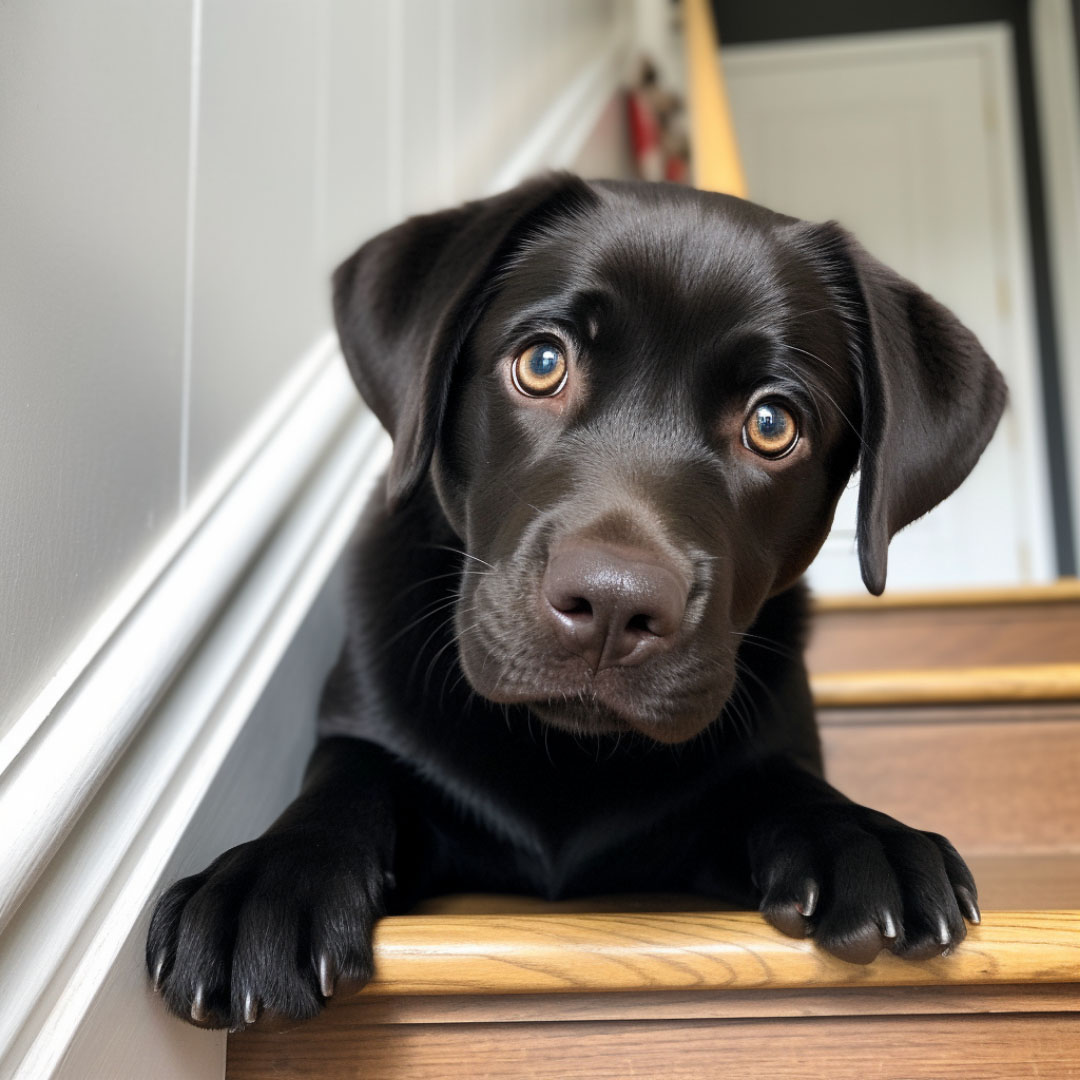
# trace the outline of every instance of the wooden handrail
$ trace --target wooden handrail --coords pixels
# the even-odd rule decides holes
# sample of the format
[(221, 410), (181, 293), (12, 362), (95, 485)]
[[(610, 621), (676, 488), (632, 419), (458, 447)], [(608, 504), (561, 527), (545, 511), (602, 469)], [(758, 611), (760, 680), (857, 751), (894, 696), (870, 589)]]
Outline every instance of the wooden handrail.
[(821, 707), (911, 705), (1038, 701), (1080, 701), (1080, 664), (1058, 664), (980, 666), (976, 667), (822, 672), (811, 675), (811, 685), (815, 704)]
[(746, 198), (746, 182), (739, 155), (729, 103), (720, 65), (719, 45), (709, 0), (684, 0), (684, 28), (689, 97), (690, 137), (692, 156), (691, 162), (695, 187)]
[(376, 975), (363, 993), (382, 995), (477, 995), (533, 993), (781, 989), (800, 987), (881, 987), (1039, 983), (1080, 983), (1080, 910), (988, 912), (952, 956), (915, 963), (885, 953), (866, 967), (842, 962), (808, 941), (786, 938), (753, 912), (503, 915), (413, 915), (385, 918), (377, 926), (375, 936)]

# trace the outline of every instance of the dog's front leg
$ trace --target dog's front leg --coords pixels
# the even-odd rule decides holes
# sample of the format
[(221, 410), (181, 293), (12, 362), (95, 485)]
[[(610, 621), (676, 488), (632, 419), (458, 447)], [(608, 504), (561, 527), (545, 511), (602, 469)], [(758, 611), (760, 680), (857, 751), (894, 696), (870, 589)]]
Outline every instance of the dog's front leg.
[(362, 984), (372, 973), (371, 931), (383, 909), (395, 838), (389, 762), (383, 752), (371, 744), (348, 738), (323, 739), (312, 755), (301, 794), (263, 835), (226, 852), (202, 872), (177, 882), (162, 895), (153, 914), (147, 945), (147, 962), (153, 981), (172, 1012), (206, 1026), (237, 1028), (253, 1022), (262, 1009), (297, 1020), (317, 1013), (340, 979)]
[(752, 880), (760, 896), (760, 910), (775, 927), (794, 937), (812, 936), (824, 949), (849, 962), (869, 963), (884, 947), (915, 960), (949, 952), (966, 936), (965, 918), (979, 922), (975, 883), (966, 864), (949, 841), (937, 834), (915, 830), (884, 814), (853, 803), (826, 782), (787, 759), (778, 757), (763, 762), (736, 785), (740, 806), (730, 808), (745, 825)]

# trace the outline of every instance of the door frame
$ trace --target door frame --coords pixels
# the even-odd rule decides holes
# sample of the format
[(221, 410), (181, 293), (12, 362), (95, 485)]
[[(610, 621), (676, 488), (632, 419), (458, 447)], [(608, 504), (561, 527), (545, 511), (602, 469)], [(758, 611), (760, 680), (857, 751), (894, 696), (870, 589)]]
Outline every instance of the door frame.
[(1061, 389), (1064, 400), (1064, 438), (1072, 496), (1073, 538), (1080, 542), (1080, 350), (1080, 304), (1069, 301), (1080, 297), (1080, 58), (1078, 54), (1076, 17), (1068, 0), (1033, 0), (1030, 11), (1032, 57), (1043, 171), (1051, 281), (1058, 341)]

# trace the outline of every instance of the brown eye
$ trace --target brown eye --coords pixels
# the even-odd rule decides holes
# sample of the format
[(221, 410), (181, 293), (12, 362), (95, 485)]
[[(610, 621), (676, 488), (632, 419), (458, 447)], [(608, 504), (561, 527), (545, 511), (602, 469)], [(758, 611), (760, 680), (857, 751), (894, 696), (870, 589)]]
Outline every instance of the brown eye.
[(549, 342), (532, 345), (516, 358), (512, 370), (513, 382), (518, 391), (528, 396), (539, 397), (553, 396), (561, 391), (567, 379), (568, 367), (565, 355), (559, 347)]
[(789, 410), (777, 402), (765, 401), (755, 406), (743, 427), (743, 440), (745, 446), (763, 456), (774, 459), (784, 456), (795, 446), (798, 438), (798, 428), (794, 417)]

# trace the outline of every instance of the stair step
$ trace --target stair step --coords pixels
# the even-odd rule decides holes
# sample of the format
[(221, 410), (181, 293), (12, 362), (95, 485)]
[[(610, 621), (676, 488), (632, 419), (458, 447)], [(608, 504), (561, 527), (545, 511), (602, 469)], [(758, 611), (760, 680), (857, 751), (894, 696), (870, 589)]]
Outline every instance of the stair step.
[(376, 932), (376, 979), (360, 993), (339, 992), (322, 1015), (304, 1026), (267, 1019), (229, 1041), (227, 1080), (482, 1077), (501, 1080), (645, 1076), (676, 1080), (736, 1076), (743, 1080), (864, 1080), (1080, 1078), (1080, 726), (1080, 582), (1043, 588), (820, 604), (809, 656), (829, 778), (850, 796), (916, 825), (948, 834), (968, 859), (978, 882), (984, 919), (950, 957), (915, 963), (884, 954), (867, 966), (848, 965), (770, 928), (759, 916), (695, 896), (616, 896), (549, 903), (526, 897), (458, 896), (431, 900), (414, 914), (382, 920)]
[[(360, 993), (335, 997), (324, 1014), (308, 1024), (283, 1029), (270, 1018), (230, 1040), (227, 1078), (278, 1077), (534, 1077), (657, 1075), (712, 1077), (726, 1060), (740, 1077), (809, 1076), (864, 1077), (864, 1049), (925, 1045), (927, 1063), (953, 1062), (954, 1071), (918, 1071), (924, 1062), (901, 1058), (904, 1071), (879, 1075), (1016, 1077), (1030, 1059), (1046, 1077), (1067, 1077), (1080, 1049), (1080, 855), (982, 857), (971, 861), (983, 886), (984, 919), (950, 957), (915, 963), (884, 954), (868, 966), (847, 965), (805, 942), (783, 937), (753, 912), (716, 910), (717, 904), (694, 897), (604, 897), (553, 904), (524, 897), (451, 897), (429, 902), (421, 913), (382, 920), (376, 933), (376, 979)], [(676, 1028), (689, 1040), (663, 1070), (653, 1051)], [(993, 1066), (974, 1068), (987, 1038), (1001, 1045)], [(837, 1037), (847, 1049), (845, 1060), (825, 1068), (827, 1049)], [(786, 1071), (811, 1051), (813, 1072)], [(1050, 1037), (1063, 1054), (1037, 1056)], [(1027, 906), (1013, 910), (993, 907), (1004, 897)], [(1011, 1058), (1004, 1045), (1013, 1038), (1021, 1040)], [(754, 1039), (745, 1038), (745, 1023), (757, 1025)], [(603, 1072), (609, 1059), (625, 1071)], [(1072, 910), (1054, 909), (1070, 899)], [(955, 1072), (957, 1061), (973, 1071)], [(917, 1017), (918, 1028), (900, 1022)]]
[(1008, 664), (956, 667), (893, 668), (846, 671), (820, 671), (811, 675), (811, 686), (817, 707), (897, 706), (926, 704), (1061, 701), (1080, 701), (1080, 663), (1047, 663), (1043, 664)]
[(965, 856), (976, 854), (1040, 854), (1080, 852), (1080, 703), (1037, 706), (904, 707), (819, 711), (827, 778), (852, 799), (890, 814), (913, 826), (946, 834)]
[(817, 600), (807, 658), (812, 673), (906, 669), (1073, 664), (1080, 658), (1080, 581), (1067, 579), (1049, 586), (1001, 589)]
[(1080, 1030), (1073, 1014), (919, 1015), (840, 1017), (774, 1017), (750, 1020), (700, 1019), (548, 1022), (538, 1020), (503, 1023), (463, 1022), (364, 1025), (326, 1034), (319, 1042), (308, 1040), (283, 1056), (264, 1039), (248, 1038), (252, 1049), (241, 1058), (229, 1059), (228, 1080), (302, 1080), (447, 1080), (452, 1077), (489, 1080), (563, 1080), (624, 1080), (628, 1077), (671, 1080), (716, 1080), (719, 1076), (747, 1080), (867, 1080), (1016, 1080), (1020, 1077), (1038, 1077), (1042, 1080), (1076, 1080)]
[(1021, 982), (1080, 983), (1080, 911), (991, 911), (953, 956), (914, 964), (885, 953), (870, 965), (853, 965), (836, 959), (807, 940), (789, 939), (769, 927), (755, 911), (701, 912), (619, 913), (606, 912), (499, 915), (412, 915), (383, 919), (377, 931), (377, 974), (369, 989), (374, 994), (497, 994), (586, 992), (601, 993), (650, 990), (725, 989), (1009, 984)]

